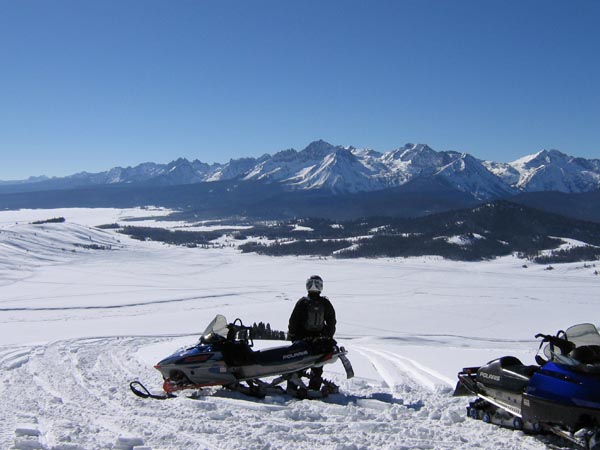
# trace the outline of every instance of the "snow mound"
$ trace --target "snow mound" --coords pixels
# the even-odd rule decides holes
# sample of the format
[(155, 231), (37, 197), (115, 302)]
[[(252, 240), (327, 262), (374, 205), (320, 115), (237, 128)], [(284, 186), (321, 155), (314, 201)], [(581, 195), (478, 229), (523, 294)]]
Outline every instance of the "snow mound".
[(123, 246), (114, 234), (99, 229), (77, 224), (64, 222), (56, 223), (20, 223), (0, 227), (0, 278), (10, 273), (21, 274), (23, 270), (31, 270), (42, 265), (67, 262), (80, 255), (102, 250), (113, 250), (122, 248)]
[(142, 438), (136, 437), (119, 437), (114, 447), (115, 450), (140, 450), (150, 448), (144, 446), (144, 442)]

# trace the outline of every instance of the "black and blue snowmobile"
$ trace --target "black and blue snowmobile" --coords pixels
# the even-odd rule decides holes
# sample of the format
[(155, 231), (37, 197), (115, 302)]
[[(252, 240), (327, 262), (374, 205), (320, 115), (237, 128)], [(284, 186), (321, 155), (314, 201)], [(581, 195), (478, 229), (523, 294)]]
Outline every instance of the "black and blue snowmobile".
[(491, 361), (480, 367), (468, 367), (458, 373), (458, 382), (454, 395), (477, 396), (467, 407), (467, 414), (472, 418), (533, 433), (552, 432), (585, 449), (600, 450), (600, 335), (594, 324), (578, 324), (554, 335), (536, 334), (536, 338), (541, 339), (535, 365), (525, 365), (515, 356), (505, 356)]
[[(300, 398), (319, 398), (338, 392), (339, 388), (331, 380), (319, 379), (320, 389), (310, 389), (313, 373), (309, 369), (342, 360), (348, 379), (353, 376), (352, 366), (346, 356), (347, 351), (330, 338), (322, 338), (309, 341), (300, 341), (284, 346), (280, 346), (263, 350), (252, 350), (254, 344), (251, 334), (251, 327), (244, 326), (240, 319), (229, 324), (223, 315), (217, 315), (202, 334), (197, 344), (191, 347), (179, 350), (159, 362), (155, 367), (163, 376), (163, 388), (165, 394), (157, 395), (151, 394), (138, 380), (130, 383), (131, 390), (140, 397), (163, 398), (174, 396), (174, 392), (189, 389), (197, 390), (211, 386), (221, 386), (253, 396), (262, 397), (270, 393), (288, 393)], [(280, 385), (284, 382), (288, 383), (285, 390)]]

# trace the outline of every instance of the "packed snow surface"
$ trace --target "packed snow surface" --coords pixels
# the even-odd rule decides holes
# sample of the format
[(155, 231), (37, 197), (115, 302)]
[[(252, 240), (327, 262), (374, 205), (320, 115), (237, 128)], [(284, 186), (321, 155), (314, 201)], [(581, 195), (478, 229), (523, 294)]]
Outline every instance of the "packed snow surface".
[[(99, 230), (93, 226), (135, 217), (148, 222), (148, 210), (80, 210), (0, 212), (0, 448), (59, 450), (116, 449), (156, 450), (227, 449), (532, 449), (561, 448), (565, 444), (552, 437), (536, 437), (465, 418), (466, 397), (452, 397), (457, 371), (510, 353), (531, 364), (537, 347), (533, 337), (537, 332), (552, 333), (576, 323), (595, 321), (600, 297), (600, 281), (592, 264), (555, 265), (553, 272), (511, 257), (480, 263), (449, 262), (436, 258), (346, 260), (286, 257), (276, 258), (240, 253), (235, 247), (192, 249), (132, 240), (112, 230)], [(131, 393), (127, 384), (136, 378), (158, 393), (162, 382), (154, 364), (180, 347), (193, 344), (210, 320), (218, 313), (250, 324), (261, 321), (283, 331), (296, 300), (303, 295), (304, 280), (313, 273), (324, 277), (324, 293), (334, 302), (338, 317), (337, 341), (347, 348), (357, 376), (347, 381), (341, 363), (325, 366), (325, 376), (339, 384), (342, 392), (323, 400), (300, 400), (274, 395), (261, 400), (214, 388), (201, 391), (194, 399), (184, 395), (164, 401), (142, 400)], [(33, 221), (63, 216), (66, 223), (32, 225)], [(259, 348), (282, 343), (261, 341)]]

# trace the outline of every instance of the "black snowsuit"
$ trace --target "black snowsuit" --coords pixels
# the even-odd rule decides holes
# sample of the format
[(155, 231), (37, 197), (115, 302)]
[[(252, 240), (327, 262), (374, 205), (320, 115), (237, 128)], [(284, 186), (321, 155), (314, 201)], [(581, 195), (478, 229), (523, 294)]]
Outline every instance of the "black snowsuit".
[(333, 338), (336, 330), (336, 317), (334, 308), (328, 298), (312, 292), (309, 295), (298, 300), (290, 317), (288, 329), (288, 339), (292, 341), (321, 337), (326, 337)]
[[(336, 344), (333, 339), (336, 329), (336, 320), (335, 309), (327, 297), (322, 296), (316, 292), (309, 292), (308, 296), (298, 300), (290, 317), (288, 329), (288, 339), (292, 341), (305, 340), (313, 340), (316, 338), (329, 338), (332, 340), (324, 344), (328, 347)], [(311, 370), (309, 389), (318, 390), (322, 382), (323, 367), (313, 367)], [(312, 345), (317, 345), (314, 341)]]

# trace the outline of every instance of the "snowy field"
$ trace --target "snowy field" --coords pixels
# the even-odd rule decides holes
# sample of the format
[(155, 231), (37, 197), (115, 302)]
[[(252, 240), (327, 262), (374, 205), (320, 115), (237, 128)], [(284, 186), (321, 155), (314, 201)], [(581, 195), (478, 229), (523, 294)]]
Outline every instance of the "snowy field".
[[(92, 226), (139, 218), (145, 226), (153, 221), (147, 217), (168, 214), (163, 210), (74, 209), (70, 210), (0, 212), (0, 449), (86, 450), (91, 449), (181, 450), (204, 449), (533, 449), (562, 448), (564, 444), (552, 437), (535, 437), (465, 418), (466, 398), (452, 398), (457, 371), (509, 353), (532, 365), (537, 345), (533, 337), (537, 332), (552, 333), (579, 322), (599, 323), (600, 277), (594, 275), (595, 268), (582, 263), (555, 265), (553, 271), (510, 257), (483, 263), (450, 262), (434, 258), (351, 260), (283, 257), (275, 258), (239, 253), (235, 248), (193, 249), (132, 240), (111, 230), (99, 230)], [(338, 315), (337, 341), (348, 349), (357, 377), (346, 381), (341, 363), (325, 366), (325, 376), (341, 385), (341, 393), (322, 401), (298, 400), (276, 395), (259, 400), (208, 388), (196, 400), (183, 396), (165, 401), (143, 400), (130, 393), (128, 382), (137, 378), (153, 390), (160, 391), (161, 377), (152, 365), (181, 346), (192, 344), (214, 315), (221, 312), (231, 321), (238, 317), (246, 323), (269, 322), (274, 329), (284, 330), (296, 300), (304, 294), (304, 280), (311, 274), (320, 274), (325, 280), (324, 294), (332, 300)], [(67, 219), (65, 223), (34, 225), (30, 222), (61, 216)], [(279, 343), (259, 342), (262, 347)]]

